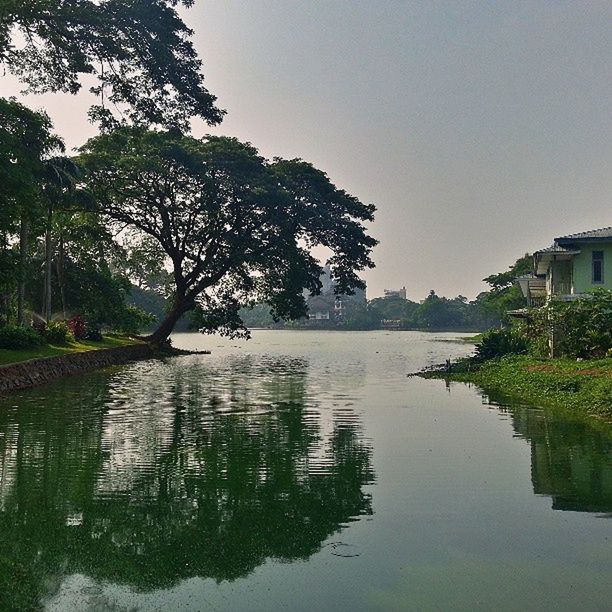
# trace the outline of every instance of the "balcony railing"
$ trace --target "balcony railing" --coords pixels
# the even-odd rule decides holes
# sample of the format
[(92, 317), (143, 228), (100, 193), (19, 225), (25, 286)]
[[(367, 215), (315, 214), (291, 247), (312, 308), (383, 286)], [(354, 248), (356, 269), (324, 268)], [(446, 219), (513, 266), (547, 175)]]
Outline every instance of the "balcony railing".
[(541, 307), (545, 305), (547, 301), (547, 296), (543, 295), (544, 296), (531, 297), (529, 301), (529, 306), (532, 307), (537, 308)]
[(552, 293), (555, 296), (563, 296), (572, 294), (572, 285), (571, 281), (559, 281), (554, 283)]

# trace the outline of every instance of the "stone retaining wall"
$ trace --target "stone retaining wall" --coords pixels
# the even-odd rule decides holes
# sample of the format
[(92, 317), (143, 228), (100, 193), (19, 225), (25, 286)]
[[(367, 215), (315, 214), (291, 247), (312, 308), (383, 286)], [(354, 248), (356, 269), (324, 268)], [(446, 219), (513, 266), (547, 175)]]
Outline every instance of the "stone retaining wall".
[(62, 377), (81, 373), (104, 367), (125, 363), (132, 360), (141, 359), (154, 356), (154, 352), (148, 344), (138, 344), (69, 354), (53, 357), (32, 360), (0, 367), (0, 395), (43, 384)]

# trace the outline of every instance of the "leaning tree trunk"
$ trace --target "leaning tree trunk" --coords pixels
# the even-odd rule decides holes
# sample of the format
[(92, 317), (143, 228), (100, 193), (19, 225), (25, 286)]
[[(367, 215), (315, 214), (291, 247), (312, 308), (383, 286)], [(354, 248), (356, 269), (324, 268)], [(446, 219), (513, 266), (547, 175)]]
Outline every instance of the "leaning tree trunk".
[(18, 325), (25, 325), (25, 299), (26, 277), (27, 252), (28, 248), (28, 220), (25, 215), (22, 215), (20, 221), (19, 259), (18, 299), (17, 310)]
[(191, 307), (189, 303), (185, 300), (176, 300), (173, 306), (156, 330), (150, 335), (145, 338), (148, 342), (155, 344), (161, 344), (167, 341), (175, 326), (178, 321)]

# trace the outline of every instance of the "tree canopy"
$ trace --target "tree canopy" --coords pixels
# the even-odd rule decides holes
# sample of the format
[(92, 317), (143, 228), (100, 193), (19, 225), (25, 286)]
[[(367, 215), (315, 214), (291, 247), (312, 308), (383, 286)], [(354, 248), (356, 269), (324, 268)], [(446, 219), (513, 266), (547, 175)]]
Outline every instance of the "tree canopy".
[(526, 254), (520, 258), (506, 271), (488, 276), (483, 280), (491, 286), (491, 291), (481, 293), (477, 299), (481, 304), (484, 310), (489, 312), (494, 317), (506, 323), (508, 322), (508, 311), (526, 306), (527, 302), (520, 289), (514, 281), (520, 276), (531, 272), (533, 263), (531, 254)]
[(23, 206), (32, 207), (32, 201), (40, 196), (40, 182), (45, 170), (44, 161), (47, 156), (63, 150), (63, 144), (60, 138), (52, 134), (52, 123), (46, 114), (31, 110), (14, 99), (0, 98), (0, 229), (7, 229), (20, 215), (14, 211)]
[(125, 127), (92, 139), (83, 147), (79, 161), (86, 170), (86, 185), (93, 195), (96, 211), (113, 224), (154, 238), (166, 253), (174, 281), (174, 293), (171, 311), (151, 338), (156, 341), (165, 340), (182, 314), (199, 307), (201, 328), (234, 334), (247, 332), (238, 313), (242, 304), (266, 301), (276, 316), (292, 319), (305, 315), (304, 289), (316, 293), (320, 288), (321, 265), (311, 252), (312, 247), (323, 246), (330, 250), (338, 292), (347, 293), (363, 285), (356, 272), (374, 266), (369, 254), (377, 241), (367, 235), (363, 222), (373, 221), (374, 207), (335, 187), (324, 172), (301, 160), (264, 159), (252, 145), (227, 137), (192, 138), (175, 131), (153, 131), (137, 127)]
[[(41, 211), (47, 169), (46, 161), (49, 156), (63, 151), (63, 143), (60, 138), (53, 134), (51, 121), (45, 113), (32, 111), (15, 100), (0, 98), (0, 321), (8, 323), (15, 296), (17, 300), (17, 317), (22, 323), (25, 285), (25, 257), (28, 228), (37, 223), (40, 230)], [(20, 235), (20, 256), (10, 247), (12, 239), (18, 231)]]
[(506, 271), (499, 273), (490, 275), (482, 280), (490, 285), (493, 291), (505, 289), (512, 286), (517, 277), (527, 274), (532, 272), (533, 266), (532, 256), (529, 254), (525, 254), (524, 256), (516, 260), (514, 264)]
[(113, 123), (118, 117), (133, 122), (187, 128), (191, 117), (199, 117), (211, 124), (219, 124), (225, 112), (215, 106), (215, 97), (205, 88), (201, 62), (191, 40), (192, 33), (175, 10), (178, 4), (192, 6), (193, 0), (10, 0), (0, 0), (0, 61), (34, 92), (63, 92), (76, 93), (82, 88), (82, 76), (94, 75), (98, 82), (90, 89), (101, 101), (90, 110), (91, 117), (105, 124)]

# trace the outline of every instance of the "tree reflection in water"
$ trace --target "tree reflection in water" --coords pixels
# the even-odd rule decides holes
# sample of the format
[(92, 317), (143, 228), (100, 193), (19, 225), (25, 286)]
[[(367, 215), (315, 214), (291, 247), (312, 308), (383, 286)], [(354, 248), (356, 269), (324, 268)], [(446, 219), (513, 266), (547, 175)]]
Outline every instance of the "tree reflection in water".
[(0, 403), (0, 589), (14, 606), (26, 608), (56, 590), (64, 576), (77, 573), (146, 590), (168, 586), (193, 575), (228, 581), (247, 574), (269, 558), (287, 561), (307, 558), (319, 550), (323, 541), (358, 516), (372, 514), (371, 497), (362, 488), (373, 481), (370, 449), (354, 411), (321, 406), (308, 393), (308, 367), (305, 361), (235, 358), (223, 366), (208, 367), (205, 361), (187, 357), (164, 362), (147, 362), (116, 370), (113, 374), (99, 373), (3, 399)]
[(552, 509), (607, 514), (612, 515), (612, 439), (608, 430), (597, 430), (593, 423), (549, 410), (540, 410), (524, 406), (509, 406), (507, 401), (502, 397), (493, 394), (485, 399), (509, 415), (515, 432), (530, 443), (532, 483), (535, 494), (552, 497)]

